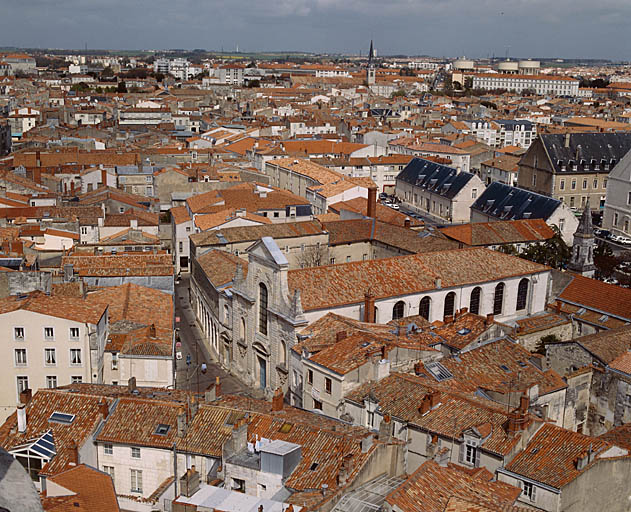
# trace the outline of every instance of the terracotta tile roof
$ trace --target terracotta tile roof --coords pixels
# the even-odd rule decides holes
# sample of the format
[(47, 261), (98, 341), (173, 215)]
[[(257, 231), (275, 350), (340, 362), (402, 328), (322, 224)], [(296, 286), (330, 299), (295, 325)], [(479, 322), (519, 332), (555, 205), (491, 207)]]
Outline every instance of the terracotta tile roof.
[(106, 214), (104, 221), (104, 226), (109, 227), (129, 227), (132, 220), (136, 220), (139, 227), (142, 226), (150, 226), (157, 227), (159, 224), (159, 214), (137, 210), (129, 210), (121, 214)]
[(522, 219), (520, 220), (500, 221), (488, 223), (473, 223), (443, 227), (439, 230), (449, 238), (470, 246), (481, 246), (509, 244), (542, 241), (554, 237), (554, 232), (543, 219)]
[(567, 316), (568, 317), (573, 316), (576, 321), (584, 322), (605, 329), (616, 329), (627, 324), (628, 320), (623, 319), (595, 310), (588, 309), (580, 305), (570, 304), (560, 300), (556, 300), (546, 307), (551, 310)]
[(606, 365), (612, 364), (615, 360), (624, 355), (631, 349), (631, 326), (624, 326), (616, 329), (603, 331), (593, 334), (577, 338), (573, 341), (581, 346), (595, 356)]
[(46, 218), (47, 219), (60, 220), (64, 219), (70, 221), (78, 219), (82, 223), (86, 220), (94, 219), (94, 225), (98, 217), (103, 217), (103, 213), (100, 206), (93, 207), (89, 206), (57, 207), (46, 207), (40, 206), (38, 207), (4, 208), (0, 208), (0, 218), (15, 219), (20, 217), (40, 219)]
[(166, 276), (173, 275), (174, 271), (170, 254), (159, 254), (145, 253), (143, 254), (101, 255), (75, 255), (62, 257), (62, 267), (68, 264), (73, 265), (74, 272), (81, 276)]
[(627, 351), (622, 354), (612, 361), (609, 365), (610, 368), (627, 374), (631, 375), (631, 352)]
[(601, 440), (629, 450), (631, 451), (631, 423), (627, 423), (614, 428), (599, 436)]
[(497, 280), (547, 271), (547, 267), (519, 258), (482, 248), (456, 250), (437, 251), (398, 257), (292, 270), (288, 271), (288, 283), (290, 292), (300, 288), (304, 311), (364, 302), (364, 295), (370, 287), (377, 300), (386, 298), (432, 290), (436, 288), (435, 280), (441, 278), (441, 285), (443, 289), (470, 284)]
[[(96, 442), (103, 442), (168, 449), (170, 449), (177, 440), (177, 417), (181, 404), (163, 401), (133, 398), (120, 398), (114, 410), (110, 413), (104, 426), (96, 438)], [(156, 429), (161, 423), (170, 427), (165, 435), (157, 434)]]
[(91, 304), (108, 306), (110, 329), (116, 330), (116, 323), (123, 321), (131, 321), (145, 326), (154, 325), (159, 328), (171, 330), (173, 321), (173, 298), (170, 294), (151, 288), (131, 283), (122, 285), (102, 288), (87, 295), (86, 302)]
[[(538, 384), (540, 396), (556, 391), (564, 389), (568, 386), (559, 374), (553, 370), (541, 371), (530, 362), (531, 353), (520, 345), (505, 338), (459, 354), (457, 358), (443, 358), (440, 363), (453, 374), (454, 380), (459, 381), (461, 387), (474, 391), (478, 388), (504, 393), (527, 390)], [(426, 369), (425, 374), (432, 375)]]
[(237, 265), (241, 265), (244, 277), (247, 277), (248, 267), (248, 262), (245, 260), (231, 253), (214, 249), (196, 258), (196, 261), (212, 285), (219, 289), (231, 283), (234, 279), (236, 271)]
[[(377, 220), (385, 223), (404, 227), (406, 219), (409, 219), (411, 227), (416, 227), (423, 226), (424, 222), (414, 218), (411, 218), (399, 211), (389, 208), (378, 202), (376, 208), (376, 216)], [(338, 202), (328, 206), (331, 212), (339, 213), (343, 210), (359, 213), (365, 216), (367, 215), (367, 201), (363, 198), (355, 198), (345, 201)]]
[(542, 330), (571, 323), (569, 319), (561, 315), (554, 313), (543, 313), (515, 320), (516, 328), (516, 335), (521, 336)]
[(192, 234), (189, 239), (194, 243), (196, 247), (217, 246), (240, 242), (251, 241), (256, 241), (264, 237), (271, 237), (278, 241), (281, 239), (326, 234), (319, 222), (315, 221), (304, 221), (302, 222), (295, 222), (272, 224), (267, 224), (256, 226), (244, 226), (224, 228), (205, 232)]
[(173, 220), (176, 225), (182, 224), (192, 220), (188, 212), (188, 208), (185, 206), (177, 206), (179, 207), (174, 207), (170, 210)]
[[(438, 434), (449, 439), (461, 439), (464, 431), (490, 423), (492, 427), (490, 435), (483, 444), (483, 448), (499, 455), (508, 455), (521, 438), (519, 434), (509, 434), (505, 428), (508, 423), (509, 417), (505, 407), (498, 404), (458, 390), (455, 382), (451, 379), (441, 384), (427, 377), (398, 373), (393, 373), (377, 382), (367, 382), (346, 395), (346, 399), (361, 404), (366, 399), (377, 400), (382, 412), (417, 426), (427, 431)], [(438, 393), (437, 398), (439, 405), (424, 415), (420, 413), (419, 408), (423, 398), (431, 392)]]
[(469, 510), (465, 508), (453, 508), (452, 498), (459, 498), (470, 505), (484, 507), (469, 509), (474, 510), (506, 511), (506, 507), (511, 507), (521, 493), (521, 489), (503, 482), (489, 481), (473, 476), (453, 465), (442, 467), (434, 461), (430, 460), (425, 462), (403, 483), (388, 495), (385, 500), (390, 506), (395, 507), (402, 512), (444, 512), (450, 502), (453, 510)]
[(45, 511), (50, 512), (118, 512), (119, 507), (113, 482), (109, 475), (84, 464), (79, 464), (47, 478), (47, 481), (55, 483), (68, 491), (67, 496), (48, 497), (46, 490), (42, 494), (42, 504)]
[[(510, 463), (506, 466), (506, 470), (547, 485), (559, 489), (571, 482), (595, 463), (587, 464), (585, 468), (578, 470), (577, 459), (591, 449), (597, 459), (614, 446), (601, 438), (588, 436), (545, 423), (529, 442), (525, 449), (518, 453)], [(626, 455), (625, 451), (615, 450), (611, 453), (618, 456)]]
[[(68, 463), (72, 461), (71, 444), (76, 443), (79, 448), (85, 443), (90, 441), (91, 436), (102, 419), (102, 415), (99, 407), (102, 397), (98, 396), (85, 395), (80, 393), (69, 393), (59, 390), (39, 389), (26, 407), (27, 423), (26, 433), (18, 433), (16, 413), (12, 414), (0, 428), (0, 445), (8, 451), (18, 446), (25, 444), (51, 430), (57, 454), (52, 459), (41, 471), (46, 475), (54, 474), (67, 468)], [(75, 419), (70, 425), (54, 422), (49, 422), (49, 418), (55, 411), (75, 415)], [(112, 402), (108, 399), (108, 405)]]
[(203, 214), (195, 216), (195, 226), (204, 231), (211, 229), (220, 227), (224, 224), (237, 219), (243, 219), (254, 223), (263, 224), (272, 224), (272, 221), (268, 218), (261, 215), (257, 215), (246, 211), (240, 211), (233, 208), (229, 208), (212, 214)]
[(16, 296), (12, 296), (0, 299), (0, 314), (21, 310), (33, 312), (54, 317), (67, 319), (83, 323), (90, 323), (96, 325), (101, 319), (107, 308), (107, 304), (95, 304), (81, 298), (50, 295), (50, 296), (40, 292), (33, 292), (25, 298), (19, 298)]
[(631, 322), (631, 289), (615, 285), (605, 283), (601, 281), (578, 275), (574, 275), (573, 279), (565, 289), (561, 292), (557, 298), (558, 300), (565, 301), (596, 310), (600, 312), (621, 317)]

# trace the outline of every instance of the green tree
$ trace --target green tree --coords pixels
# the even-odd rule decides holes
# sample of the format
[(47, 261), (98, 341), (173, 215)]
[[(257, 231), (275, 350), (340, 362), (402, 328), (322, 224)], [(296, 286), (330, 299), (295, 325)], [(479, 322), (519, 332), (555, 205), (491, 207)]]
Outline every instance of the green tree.
[(125, 93), (127, 92), (127, 88), (125, 82), (123, 81), (119, 81), (117, 87), (117, 92), (120, 93)]
[(571, 250), (563, 240), (559, 230), (556, 226), (551, 226), (555, 233), (553, 237), (545, 241), (530, 245), (518, 255), (523, 258), (531, 261), (549, 266), (553, 268), (560, 269), (566, 268), (571, 256)]

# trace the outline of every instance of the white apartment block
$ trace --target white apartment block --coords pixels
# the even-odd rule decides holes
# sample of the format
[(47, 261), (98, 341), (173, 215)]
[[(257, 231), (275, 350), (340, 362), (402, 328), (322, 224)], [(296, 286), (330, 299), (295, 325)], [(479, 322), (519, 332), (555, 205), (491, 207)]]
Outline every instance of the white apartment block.
[(505, 89), (509, 91), (520, 93), (526, 90), (532, 90), (538, 95), (565, 96), (578, 96), (579, 92), (579, 80), (572, 78), (549, 75), (532, 75), (502, 74), (485, 73), (473, 75), (473, 88), (486, 90)]

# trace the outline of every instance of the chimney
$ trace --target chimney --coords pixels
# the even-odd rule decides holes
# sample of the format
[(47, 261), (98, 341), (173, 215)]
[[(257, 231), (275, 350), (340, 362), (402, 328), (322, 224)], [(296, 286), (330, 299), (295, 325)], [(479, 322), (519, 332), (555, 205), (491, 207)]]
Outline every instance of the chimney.
[(32, 396), (32, 388), (28, 388), (20, 392), (19, 399), (20, 403), (27, 405), (30, 403)]
[(79, 456), (77, 443), (73, 441), (70, 445), (68, 449), (69, 451), (69, 464), (72, 465), (77, 465), (79, 462)]
[(215, 397), (218, 398), (221, 394), (221, 384), (220, 377), (218, 376), (216, 376), (215, 389)]
[(106, 420), (108, 416), (109, 412), (109, 407), (105, 398), (102, 398), (99, 404), (99, 409), (101, 413), (103, 420)]
[(485, 322), (485, 326), (488, 326), (492, 324), (494, 320), (494, 315), (490, 314), (489, 313), (486, 317)]
[(525, 414), (528, 410), (530, 404), (530, 400), (528, 396), (524, 395), (523, 394), (520, 398), (520, 402), (519, 409), (520, 413)]
[(383, 419), (380, 424), (379, 427), (378, 440), (384, 442), (388, 441), (391, 436), (392, 436), (393, 428), (390, 415), (388, 414), (384, 414)]
[(17, 419), (18, 433), (22, 433), (26, 432), (27, 424), (27, 419), (25, 405), (20, 403), (17, 407)]
[(569, 133), (565, 133), (564, 144), (565, 148), (569, 148), (570, 142), (570, 133), (568, 132)]
[(433, 408), (437, 406), (438, 404), (438, 398), (439, 396), (437, 391), (435, 391), (429, 394), (430, 404), (430, 408)]
[(444, 315), (443, 321), (445, 324), (452, 323), (453, 323), (454, 319), (454, 315), (446, 315), (445, 317)]
[(561, 312), (562, 307), (562, 303), (561, 302), (557, 300), (555, 304), (555, 310), (556, 314), (560, 314)]
[(138, 229), (138, 220), (136, 219), (130, 219), (130, 228), (133, 229)]
[(406, 217), (404, 221), (404, 227), (406, 228), (410, 228), (411, 226), (411, 221), (409, 217)]
[(184, 437), (186, 430), (187, 425), (186, 418), (186, 412), (183, 406), (178, 409), (177, 420), (177, 433), (178, 437)]
[(421, 405), (418, 409), (419, 413), (423, 415), (430, 411), (431, 408), (430, 399), (429, 395), (425, 395), (421, 401)]
[(193, 395), (190, 400), (190, 415), (191, 419), (195, 416), (198, 410), (199, 404), (195, 395)]
[(374, 295), (370, 289), (365, 293), (364, 310), (364, 323), (375, 323), (375, 299)]
[(377, 192), (377, 188), (372, 186), (368, 188), (367, 205), (367, 217), (376, 218), (376, 210)]
[(442, 287), (442, 283), (441, 278), (436, 278), (435, 281), (435, 288), (437, 289), (441, 289)]
[(272, 401), (272, 412), (276, 412), (281, 411), (283, 410), (284, 400), (284, 394), (282, 388), (278, 387), (280, 388), (277, 388), (273, 396)]
[(468, 313), (468, 309), (467, 307), (463, 307), (459, 312), (458, 317), (461, 317), (467, 314)]
[(200, 478), (199, 474), (196, 470), (195, 465), (192, 465), (180, 479), (180, 486), (181, 494), (189, 498), (195, 494), (199, 490), (200, 484)]
[(152, 323), (149, 329), (149, 336), (154, 339), (156, 338), (156, 328), (154, 323)]
[(37, 167), (33, 169), (33, 181), (38, 184), (41, 184), (41, 168)]
[(36, 151), (36, 167), (41, 167), (41, 155), (40, 151)]
[(128, 391), (129, 393), (133, 393), (136, 389), (136, 378), (132, 376), (128, 380)]
[(101, 182), (103, 186), (107, 185), (107, 173), (106, 169), (101, 168)]
[(347, 335), (346, 331), (338, 331), (336, 334), (336, 342), (339, 342), (343, 340), (347, 337)]

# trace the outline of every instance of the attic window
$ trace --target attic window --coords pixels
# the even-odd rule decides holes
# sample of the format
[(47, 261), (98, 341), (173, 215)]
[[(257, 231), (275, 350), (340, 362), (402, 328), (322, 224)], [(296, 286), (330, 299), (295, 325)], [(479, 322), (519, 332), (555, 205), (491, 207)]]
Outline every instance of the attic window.
[(519, 366), (523, 368), (527, 367), (527, 364), (523, 361), (518, 361)]
[(586, 308), (582, 307), (577, 311), (577, 315), (582, 315), (586, 312)]
[(601, 315), (603, 316), (599, 317), (598, 321), (603, 322), (605, 322), (609, 320), (609, 316), (607, 315)]
[(170, 425), (163, 424), (159, 424), (156, 428), (155, 433), (157, 435), (165, 435), (169, 432), (170, 428)]
[(310, 469), (311, 471), (315, 471), (319, 464), (320, 463), (315, 462), (311, 464)]
[(456, 332), (458, 333), (458, 334), (463, 336), (468, 334), (471, 333), (471, 330), (467, 328), (463, 328)]
[(510, 373), (511, 372), (509, 368), (505, 365), (500, 365), (500, 368), (504, 371), (508, 373)]
[(286, 422), (280, 427), (279, 431), (280, 433), (287, 434), (292, 430), (294, 424)]
[(54, 412), (49, 418), (49, 422), (51, 422), (69, 425), (72, 424), (75, 418), (75, 415), (66, 413), (58, 412)]

